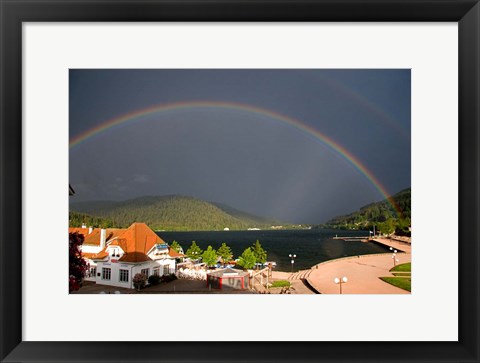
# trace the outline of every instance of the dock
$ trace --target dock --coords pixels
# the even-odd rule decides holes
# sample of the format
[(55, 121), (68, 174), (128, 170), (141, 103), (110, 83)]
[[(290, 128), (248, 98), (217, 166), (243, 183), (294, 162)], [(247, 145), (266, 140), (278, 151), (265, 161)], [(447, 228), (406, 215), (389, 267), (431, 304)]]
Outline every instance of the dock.
[(378, 244), (388, 247), (390, 247), (400, 252), (404, 252), (410, 254), (411, 252), (411, 242), (401, 241), (397, 239), (384, 238), (378, 237), (374, 237), (371, 241)]
[(368, 236), (358, 237), (360, 236), (336, 236), (332, 238), (342, 240), (349, 242), (359, 241), (366, 242), (371, 242), (387, 247), (395, 249), (400, 252), (411, 253), (411, 242), (403, 241), (398, 239), (390, 238), (385, 238), (376, 236), (371, 238)]
[(335, 239), (337, 239), (347, 241), (345, 242), (360, 241), (365, 242), (369, 240), (369, 236), (343, 236), (345, 237), (340, 236), (336, 236), (332, 238)]

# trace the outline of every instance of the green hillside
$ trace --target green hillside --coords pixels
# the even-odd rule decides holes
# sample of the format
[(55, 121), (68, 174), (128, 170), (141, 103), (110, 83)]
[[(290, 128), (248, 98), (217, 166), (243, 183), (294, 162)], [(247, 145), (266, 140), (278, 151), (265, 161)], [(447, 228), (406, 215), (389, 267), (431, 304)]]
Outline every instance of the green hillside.
[(382, 201), (363, 206), (360, 210), (347, 215), (339, 216), (335, 217), (319, 227), (324, 228), (349, 229), (355, 229), (372, 230), (374, 225), (378, 231), (385, 233), (395, 233), (401, 235), (409, 235), (408, 228), (411, 222), (411, 189), (409, 188), (399, 192), (391, 197), (392, 201), (398, 208), (400, 213), (393, 207), (391, 202), (386, 199)]
[(105, 218), (95, 217), (84, 213), (80, 213), (73, 211), (69, 211), (69, 227), (80, 227), (84, 224), (89, 227), (94, 227), (109, 228), (114, 227), (113, 222), (110, 220)]
[(190, 231), (195, 230), (222, 230), (226, 228), (233, 230), (242, 230), (255, 227), (260, 228), (266, 228), (272, 226), (272, 221), (254, 216), (223, 205), (217, 205), (191, 197), (174, 195), (170, 196), (153, 196), (137, 198), (120, 202), (92, 202), (70, 203), (70, 210), (106, 219), (111, 220), (115, 227), (127, 227), (135, 222), (144, 222), (152, 228), (158, 230)]
[(255, 225), (257, 224), (271, 226), (271, 225), (286, 224), (280, 222), (277, 220), (265, 218), (253, 215), (236, 209), (224, 204), (211, 202), (212, 204), (220, 209), (226, 213), (240, 220), (241, 220), (250, 225)]

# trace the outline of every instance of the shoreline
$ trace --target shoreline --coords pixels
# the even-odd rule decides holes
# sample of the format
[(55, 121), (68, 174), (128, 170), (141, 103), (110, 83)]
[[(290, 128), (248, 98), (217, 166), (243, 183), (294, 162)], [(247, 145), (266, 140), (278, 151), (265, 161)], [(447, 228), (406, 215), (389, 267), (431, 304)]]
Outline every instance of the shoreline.
[[(285, 279), (298, 286), (300, 282), (309, 287), (310, 293), (327, 294), (339, 294), (340, 290), (338, 285), (333, 280), (337, 278), (347, 277), (348, 282), (343, 284), (342, 294), (411, 294), (411, 292), (389, 284), (382, 280), (381, 277), (395, 277), (390, 270), (394, 266), (392, 258), (392, 251), (388, 252), (360, 255), (346, 256), (317, 263), (308, 269), (301, 270), (293, 272), (279, 271), (275, 271), (272, 277), (276, 279)], [(411, 241), (399, 241), (394, 239), (378, 238), (368, 240), (371, 242), (397, 250), (396, 257), (398, 260), (395, 265), (411, 262)]]

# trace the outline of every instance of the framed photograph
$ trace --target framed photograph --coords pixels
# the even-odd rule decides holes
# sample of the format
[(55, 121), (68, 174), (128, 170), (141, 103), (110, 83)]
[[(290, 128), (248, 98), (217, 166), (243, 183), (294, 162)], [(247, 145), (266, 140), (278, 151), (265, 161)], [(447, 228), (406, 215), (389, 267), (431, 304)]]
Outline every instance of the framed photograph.
[(385, 2), (223, 2), (104, 1), (25, 2), (1, 0), (1, 251), (1, 362), (38, 361), (332, 361), (349, 360), (478, 362), (479, 294), (478, 248), (479, 80), (480, 6), (477, 1)]

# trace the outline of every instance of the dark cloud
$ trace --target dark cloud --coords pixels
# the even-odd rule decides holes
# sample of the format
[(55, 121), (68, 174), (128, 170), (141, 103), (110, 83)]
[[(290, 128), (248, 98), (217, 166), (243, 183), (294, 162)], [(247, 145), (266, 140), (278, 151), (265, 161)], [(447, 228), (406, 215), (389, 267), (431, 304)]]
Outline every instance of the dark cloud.
[[(119, 200), (145, 195), (183, 194), (221, 203), (249, 212), (293, 222), (319, 223), (335, 215), (351, 212), (363, 205), (384, 198), (378, 189), (360, 172), (340, 154), (310, 133), (268, 116), (243, 110), (210, 107), (206, 108), (179, 109), (150, 115), (108, 130), (84, 141), (70, 150), (70, 181), (75, 187), (77, 200)], [(148, 107), (176, 102), (200, 101), (239, 103), (272, 111), (298, 120), (335, 141), (363, 163), (391, 194), (410, 186), (410, 70), (136, 70), (70, 70), (70, 138), (74, 137), (115, 117)]]

